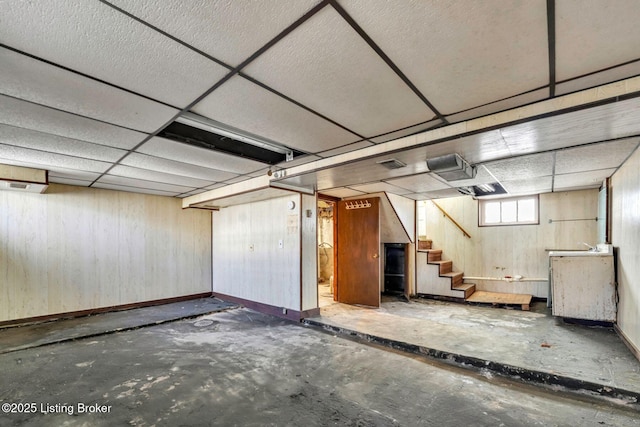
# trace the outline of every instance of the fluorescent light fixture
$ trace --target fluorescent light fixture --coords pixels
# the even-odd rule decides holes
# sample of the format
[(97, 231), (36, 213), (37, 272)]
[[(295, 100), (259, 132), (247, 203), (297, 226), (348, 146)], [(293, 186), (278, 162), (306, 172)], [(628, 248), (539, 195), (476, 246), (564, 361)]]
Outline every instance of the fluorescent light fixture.
[(249, 133), (202, 116), (189, 112), (185, 112), (176, 119), (175, 121), (183, 124), (189, 126), (219, 135), (224, 136), (271, 151), (286, 155), (286, 161), (293, 161), (293, 150), (267, 139)]

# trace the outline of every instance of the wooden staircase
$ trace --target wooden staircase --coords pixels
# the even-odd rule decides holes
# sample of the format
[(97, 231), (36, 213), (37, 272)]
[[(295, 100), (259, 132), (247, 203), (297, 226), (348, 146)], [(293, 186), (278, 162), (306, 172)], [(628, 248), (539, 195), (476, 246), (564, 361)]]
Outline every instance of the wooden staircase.
[(442, 260), (442, 250), (432, 249), (432, 240), (427, 240), (425, 241), (420, 241), (418, 249), (427, 253), (427, 263), (433, 265), (439, 265), (439, 276), (441, 277), (450, 279), (450, 289), (454, 291), (459, 291), (461, 292), (460, 296), (466, 300), (476, 291), (476, 285), (471, 283), (463, 283), (463, 272), (457, 272), (453, 271), (453, 262), (450, 260)]
[(463, 272), (453, 271), (453, 262), (449, 260), (442, 260), (442, 250), (433, 249), (431, 240), (418, 241), (418, 251), (423, 257), (426, 253), (426, 264), (438, 266), (438, 273), (431, 270), (422, 278), (428, 286), (422, 286), (419, 279), (416, 290), (418, 294), (449, 298), (475, 304), (490, 304), (494, 306), (520, 306), (522, 310), (526, 311), (530, 310), (530, 303), (533, 295), (509, 293), (501, 293), (482, 291), (476, 291), (476, 285), (471, 283), (463, 283)]

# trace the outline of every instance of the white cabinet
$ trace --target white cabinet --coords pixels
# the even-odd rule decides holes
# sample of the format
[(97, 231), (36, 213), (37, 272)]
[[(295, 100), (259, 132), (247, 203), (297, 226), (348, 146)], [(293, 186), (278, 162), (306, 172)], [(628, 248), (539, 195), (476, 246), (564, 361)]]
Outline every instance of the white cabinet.
[(550, 261), (552, 285), (552, 315), (578, 319), (612, 322), (616, 322), (616, 298), (614, 265), (612, 247), (602, 252), (588, 252), (580, 253), (576, 251), (569, 252), (557, 251), (550, 252)]

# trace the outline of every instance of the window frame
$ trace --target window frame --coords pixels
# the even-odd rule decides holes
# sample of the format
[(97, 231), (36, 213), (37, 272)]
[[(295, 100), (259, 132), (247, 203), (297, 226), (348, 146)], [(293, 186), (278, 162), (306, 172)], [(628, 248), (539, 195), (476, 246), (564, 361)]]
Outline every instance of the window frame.
[[(528, 225), (540, 225), (540, 201), (539, 194), (534, 195), (520, 196), (500, 198), (478, 199), (478, 227), (484, 227), (519, 226)], [(494, 223), (486, 223), (485, 218), (485, 204), (490, 203), (500, 202), (500, 211), (502, 217), (502, 202), (508, 202), (515, 201), (517, 207), (517, 202), (521, 200), (534, 200), (535, 205), (534, 209), (535, 215), (535, 219), (531, 221), (500, 222)], [(517, 211), (516, 213), (516, 219), (517, 217)]]

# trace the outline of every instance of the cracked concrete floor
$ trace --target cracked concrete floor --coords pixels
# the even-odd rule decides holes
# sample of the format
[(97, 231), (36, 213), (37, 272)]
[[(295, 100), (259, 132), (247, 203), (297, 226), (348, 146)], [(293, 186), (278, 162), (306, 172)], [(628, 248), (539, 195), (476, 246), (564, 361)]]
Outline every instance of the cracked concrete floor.
[[(355, 342), (245, 309), (238, 309), (186, 320), (0, 355), (0, 404), (36, 403), (36, 413), (0, 413), (0, 425), (39, 426), (206, 426), (211, 425), (236, 426), (322, 426), (326, 425), (375, 426), (397, 425), (410, 426), (520, 426), (524, 425), (639, 426), (638, 413), (569, 397), (565, 395), (449, 367)], [(108, 413), (77, 413), (79, 404), (111, 406)], [(60, 409), (59, 413), (44, 413), (48, 409)]]

